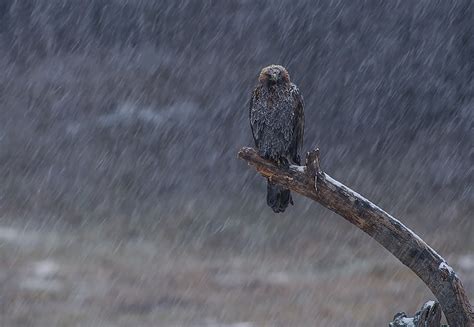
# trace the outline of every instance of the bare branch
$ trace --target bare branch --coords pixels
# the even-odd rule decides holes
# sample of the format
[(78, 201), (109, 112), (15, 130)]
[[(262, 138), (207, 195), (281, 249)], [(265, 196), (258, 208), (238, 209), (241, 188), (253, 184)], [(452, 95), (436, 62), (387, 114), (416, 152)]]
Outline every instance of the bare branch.
[(408, 327), (412, 326), (417, 327), (441, 327), (441, 308), (438, 302), (432, 301), (427, 301), (423, 306), (421, 310), (415, 313), (414, 317), (410, 318), (403, 312), (396, 314), (393, 321), (389, 325), (389, 327)]
[(306, 161), (307, 167), (291, 166), (287, 169), (278, 167), (270, 161), (262, 158), (254, 149), (245, 147), (240, 150), (239, 157), (249, 163), (263, 176), (317, 202), (340, 215), (373, 238), (422, 279), (439, 301), (448, 322), (452, 326), (474, 326), (474, 314), (461, 282), (453, 270), (442, 257), (413, 232), (399, 221), (357, 193), (332, 178), (320, 170), (319, 163), (319, 151), (309, 152)]

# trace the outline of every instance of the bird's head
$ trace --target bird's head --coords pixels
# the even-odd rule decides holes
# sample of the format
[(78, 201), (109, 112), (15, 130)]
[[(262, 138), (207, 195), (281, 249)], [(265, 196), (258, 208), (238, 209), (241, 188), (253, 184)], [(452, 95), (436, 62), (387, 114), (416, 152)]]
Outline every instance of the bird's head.
[(283, 66), (279, 65), (271, 65), (262, 69), (260, 73), (259, 78), (260, 83), (266, 86), (270, 87), (276, 85), (285, 85), (290, 83), (289, 75), (287, 71)]

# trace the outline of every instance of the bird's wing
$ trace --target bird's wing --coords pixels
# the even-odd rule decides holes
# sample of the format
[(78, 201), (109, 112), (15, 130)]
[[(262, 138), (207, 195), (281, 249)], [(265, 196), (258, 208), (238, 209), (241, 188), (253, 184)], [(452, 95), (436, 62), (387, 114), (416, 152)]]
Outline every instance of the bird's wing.
[(259, 134), (257, 130), (257, 126), (255, 126), (255, 119), (252, 115), (252, 111), (255, 103), (256, 98), (258, 94), (258, 88), (255, 88), (253, 92), (250, 100), (249, 109), (249, 119), (253, 137), (254, 139), (255, 145), (258, 149), (259, 145)]
[(304, 101), (302, 96), (298, 88), (293, 83), (292, 91), (292, 95), (295, 100), (294, 114), (293, 125), (293, 136), (294, 146), (292, 152), (293, 159), (297, 164), (301, 164), (301, 157), (303, 144), (304, 130)]

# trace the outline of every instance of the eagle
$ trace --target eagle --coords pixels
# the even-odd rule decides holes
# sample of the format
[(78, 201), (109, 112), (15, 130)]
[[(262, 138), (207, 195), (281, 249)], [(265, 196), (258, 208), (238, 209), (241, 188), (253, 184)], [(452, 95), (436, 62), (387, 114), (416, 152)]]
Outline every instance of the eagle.
[[(304, 103), (303, 98), (297, 86), (290, 81), (289, 73), (282, 65), (271, 65), (262, 69), (259, 76), (257, 85), (252, 93), (249, 111), (250, 124), (256, 147), (260, 156), (272, 161), (280, 167), (287, 167), (291, 164), (300, 165), (304, 130)], [(293, 203), (290, 190), (274, 183), (269, 179), (267, 183), (267, 203), (275, 213), (284, 212), (288, 205)]]

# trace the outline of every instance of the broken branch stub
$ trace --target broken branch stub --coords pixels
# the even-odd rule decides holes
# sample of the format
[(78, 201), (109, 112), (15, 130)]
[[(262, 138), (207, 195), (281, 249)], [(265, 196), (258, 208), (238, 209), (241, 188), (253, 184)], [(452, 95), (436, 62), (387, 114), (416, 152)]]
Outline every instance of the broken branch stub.
[(305, 169), (306, 172), (309, 177), (313, 179), (314, 183), (315, 190), (317, 191), (317, 176), (320, 171), (321, 171), (320, 167), (319, 148), (316, 148), (315, 150), (308, 152), (307, 153), (305, 163), (306, 164)]
[(434, 301), (427, 301), (420, 310), (415, 313), (414, 317), (409, 317), (403, 312), (396, 314), (393, 321), (389, 325), (389, 327), (441, 327), (441, 308), (438, 302)]
[(267, 178), (271, 178), (273, 182), (279, 184), (313, 200), (338, 214), (373, 238), (416, 274), (430, 289), (438, 300), (450, 326), (474, 326), (474, 314), (462, 284), (458, 277), (442, 257), (413, 232), (399, 221), (354, 191), (332, 178), (319, 168), (319, 150), (309, 152), (306, 161), (306, 167), (292, 165), (288, 168), (279, 167), (272, 162), (259, 156), (256, 149), (245, 147), (239, 151), (239, 157), (249, 163), (262, 175)]

